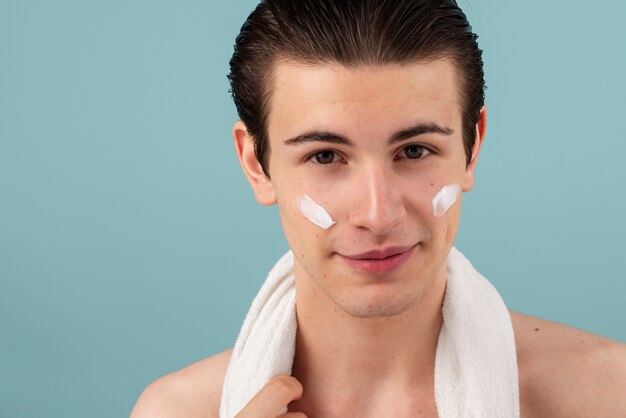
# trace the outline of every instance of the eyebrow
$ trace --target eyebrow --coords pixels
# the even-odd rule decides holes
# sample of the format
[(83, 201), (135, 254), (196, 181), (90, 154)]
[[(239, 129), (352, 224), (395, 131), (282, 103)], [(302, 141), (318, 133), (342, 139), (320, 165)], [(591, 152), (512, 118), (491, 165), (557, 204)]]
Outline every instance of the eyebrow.
[[(453, 134), (454, 130), (450, 128), (440, 126), (435, 123), (419, 123), (408, 128), (397, 131), (389, 138), (388, 142), (390, 145), (399, 142), (418, 136), (431, 133), (449, 136)], [(345, 145), (352, 145), (352, 142), (347, 137), (327, 131), (311, 131), (285, 140), (284, 143), (290, 145), (295, 145), (312, 142), (321, 142)]]

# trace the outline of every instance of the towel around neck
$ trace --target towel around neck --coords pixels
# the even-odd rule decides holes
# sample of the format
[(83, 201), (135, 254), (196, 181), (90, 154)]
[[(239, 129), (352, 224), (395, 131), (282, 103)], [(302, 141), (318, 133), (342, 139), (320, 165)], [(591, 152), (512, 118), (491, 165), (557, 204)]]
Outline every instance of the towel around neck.
[[(437, 344), (435, 364), (435, 397), (439, 418), (475, 417), (480, 418), (520, 418), (517, 360), (513, 330), (510, 315), (501, 297), (489, 281), (478, 272), (461, 252), (452, 246), (447, 259), (447, 279), (445, 296), (442, 308), (443, 320)], [(289, 250), (271, 270), (249, 309), (231, 355), (224, 381), (220, 407), (220, 418), (234, 418), (272, 377), (281, 374), (291, 374), (295, 350), (297, 324), (295, 305), (295, 278), (293, 272), (293, 253)]]

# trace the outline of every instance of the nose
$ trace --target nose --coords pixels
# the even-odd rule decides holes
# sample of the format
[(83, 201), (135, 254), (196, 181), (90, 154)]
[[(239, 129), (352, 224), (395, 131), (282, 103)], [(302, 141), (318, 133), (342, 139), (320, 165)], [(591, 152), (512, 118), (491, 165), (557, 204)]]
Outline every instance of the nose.
[(377, 167), (366, 167), (353, 180), (354, 196), (350, 210), (350, 224), (361, 229), (366, 229), (377, 235), (382, 236), (390, 234), (392, 230), (400, 224), (406, 213), (399, 185), (393, 180), (394, 174)]

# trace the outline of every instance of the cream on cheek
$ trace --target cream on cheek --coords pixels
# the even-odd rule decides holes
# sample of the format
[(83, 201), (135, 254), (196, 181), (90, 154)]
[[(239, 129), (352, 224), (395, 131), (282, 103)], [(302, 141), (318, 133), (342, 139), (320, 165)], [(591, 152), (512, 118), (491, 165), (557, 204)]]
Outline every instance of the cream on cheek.
[[(336, 223), (324, 208), (307, 195), (302, 195), (298, 200), (298, 207), (303, 216), (322, 229), (327, 229)], [(432, 200), (432, 205), (433, 215), (436, 217), (442, 217), (456, 201), (461, 188), (459, 184), (450, 184), (442, 187)]]
[(440, 217), (444, 215), (447, 211), (456, 201), (459, 193), (461, 189), (461, 186), (457, 184), (450, 184), (452, 185), (447, 185), (441, 188), (441, 190), (436, 194), (432, 200), (432, 204), (433, 214), (436, 217)]
[(327, 229), (336, 223), (335, 222), (326, 210), (307, 195), (304, 195), (298, 199), (298, 206), (302, 214), (313, 223), (319, 227), (323, 229)]

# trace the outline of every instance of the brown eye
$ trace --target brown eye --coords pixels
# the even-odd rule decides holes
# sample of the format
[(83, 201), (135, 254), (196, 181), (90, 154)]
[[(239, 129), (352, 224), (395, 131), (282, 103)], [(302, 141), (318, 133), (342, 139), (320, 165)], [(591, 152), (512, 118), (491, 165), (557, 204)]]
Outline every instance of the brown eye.
[(425, 153), (429, 153), (430, 151), (423, 147), (418, 145), (410, 145), (404, 148), (404, 153), (407, 158), (412, 159), (417, 159), (422, 157)]
[(329, 164), (333, 162), (335, 157), (335, 153), (332, 151), (322, 151), (317, 153), (313, 156), (316, 162), (320, 164)]

